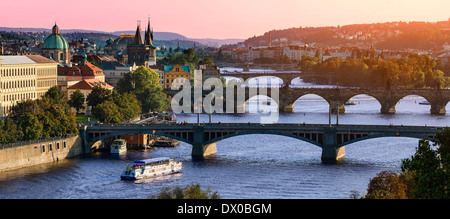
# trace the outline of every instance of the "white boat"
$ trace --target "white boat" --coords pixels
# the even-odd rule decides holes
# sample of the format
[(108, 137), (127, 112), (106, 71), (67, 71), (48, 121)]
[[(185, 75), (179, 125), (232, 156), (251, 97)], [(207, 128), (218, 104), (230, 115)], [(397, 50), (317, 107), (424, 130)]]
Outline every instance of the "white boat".
[(345, 105), (356, 105), (356, 102), (350, 100), (346, 102)]
[(117, 139), (113, 141), (110, 148), (110, 153), (113, 154), (119, 154), (123, 153), (127, 151), (127, 144), (126, 140), (122, 139)]
[(123, 180), (133, 180), (142, 179), (148, 177), (153, 177), (171, 174), (178, 173), (182, 171), (182, 163), (173, 159), (166, 157), (159, 157), (161, 158), (156, 158), (140, 160), (134, 162), (132, 166), (127, 165), (126, 170), (122, 171), (121, 178)]
[(431, 104), (427, 101), (422, 101), (420, 102), (419, 103), (419, 104), (424, 105), (429, 105)]

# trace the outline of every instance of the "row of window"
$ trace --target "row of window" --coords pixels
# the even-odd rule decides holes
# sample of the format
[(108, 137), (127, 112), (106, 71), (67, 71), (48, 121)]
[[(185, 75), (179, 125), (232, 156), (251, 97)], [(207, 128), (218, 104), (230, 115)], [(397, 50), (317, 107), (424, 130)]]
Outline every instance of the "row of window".
[(8, 68), (6, 69), (0, 69), (0, 73), (1, 77), (8, 77), (25, 76), (30, 76), (35, 75), (35, 68)]
[(63, 141), (61, 145), (60, 142), (56, 142), (55, 144), (55, 148), (53, 148), (53, 143), (48, 143), (47, 147), (46, 144), (42, 144), (41, 147), (41, 153), (49, 152), (55, 150), (53, 149), (57, 150), (64, 149), (67, 147), (66, 142), (67, 141)]
[(2, 101), (19, 101), (28, 99), (32, 99), (36, 98), (36, 93), (34, 92), (31, 92), (27, 93), (20, 93), (4, 95), (3, 94)]
[(35, 80), (21, 80), (19, 81), (9, 81), (1, 82), (0, 85), (0, 89), (6, 89), (23, 88), (32, 87), (36, 86), (36, 84)]
[(57, 74), (57, 69), (55, 68), (51, 68), (53, 69), (38, 69), (37, 75), (41, 76), (42, 75), (52, 75), (56, 76)]
[(38, 81), (37, 83), (38, 87), (50, 87), (55, 86), (57, 85), (57, 81), (55, 80), (46, 80), (44, 81)]

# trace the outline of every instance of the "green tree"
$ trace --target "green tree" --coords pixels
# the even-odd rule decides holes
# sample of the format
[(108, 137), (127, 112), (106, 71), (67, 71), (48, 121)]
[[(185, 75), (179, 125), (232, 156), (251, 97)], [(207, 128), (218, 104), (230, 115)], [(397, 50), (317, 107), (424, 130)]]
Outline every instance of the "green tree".
[(5, 120), (3, 127), (4, 138), (4, 142), (2, 142), (2, 144), (9, 143), (11, 143), (22, 140), (23, 134), (21, 130), (17, 125), (11, 118), (7, 117)]
[(89, 106), (90, 106), (94, 107), (102, 103), (107, 100), (108, 100), (112, 93), (111, 90), (104, 88), (103, 88), (99, 86), (95, 86), (92, 90), (90, 94), (88, 95), (86, 99), (88, 107)]
[(158, 87), (154, 86), (150, 86), (143, 90), (143, 92), (137, 94), (137, 98), (138, 98), (142, 105), (142, 111), (143, 113), (147, 113), (153, 111), (164, 111), (168, 109), (170, 105), (170, 103), (166, 95), (162, 91), (162, 89), (159, 85)]
[(28, 112), (21, 116), (21, 125), (23, 136), (23, 140), (32, 140), (37, 139), (41, 137), (43, 132), (43, 126), (36, 115), (32, 112)]
[(192, 184), (183, 188), (178, 187), (178, 186), (171, 190), (168, 186), (162, 190), (156, 195), (151, 196), (148, 198), (155, 199), (220, 199), (220, 197), (217, 192), (211, 193), (210, 189), (208, 187), (205, 191), (201, 189), (200, 185), (198, 184)]
[(85, 98), (81, 91), (77, 89), (77, 90), (70, 95), (70, 99), (68, 102), (70, 106), (76, 109), (76, 114), (78, 114), (80, 109), (84, 109), (85, 108), (84, 106)]
[(120, 113), (124, 120), (130, 120), (138, 116), (141, 110), (141, 105), (139, 101), (133, 93), (126, 93), (120, 94), (116, 92), (113, 92), (113, 94), (110, 99), (118, 108)]
[(409, 159), (402, 160), (402, 165), (401, 167), (403, 172), (409, 174), (412, 181), (409, 184), (414, 186), (409, 188), (412, 198), (429, 199), (446, 199), (450, 198), (450, 178), (449, 174), (450, 156), (450, 129), (445, 129), (445, 130), (436, 134), (437, 141), (433, 144), (438, 148), (433, 150), (432, 146), (428, 140), (421, 140), (415, 154)]
[(99, 119), (99, 121), (107, 123), (120, 123), (123, 121), (123, 117), (118, 106), (113, 102), (109, 100), (107, 100), (92, 108), (92, 114), (95, 118)]

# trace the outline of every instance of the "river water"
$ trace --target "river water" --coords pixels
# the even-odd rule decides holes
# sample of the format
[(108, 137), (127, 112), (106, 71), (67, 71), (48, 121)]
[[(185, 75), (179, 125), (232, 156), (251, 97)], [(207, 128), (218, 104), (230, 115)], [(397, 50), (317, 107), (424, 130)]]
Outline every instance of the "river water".
[[(379, 172), (386, 170), (400, 171), (401, 159), (409, 158), (413, 155), (418, 144), (418, 139), (397, 137), (373, 139), (350, 144), (345, 147), (346, 155), (343, 163), (335, 165), (321, 163), (321, 149), (311, 144), (287, 137), (274, 135), (244, 135), (217, 142), (217, 154), (200, 161), (191, 159), (191, 145), (183, 143), (174, 148), (159, 148), (142, 151), (129, 151), (122, 155), (111, 155), (105, 152), (86, 155), (49, 164), (45, 164), (13, 171), (0, 173), (0, 198), (7, 199), (19, 198), (60, 199), (73, 198), (140, 199), (156, 194), (165, 187), (186, 186), (190, 184), (200, 184), (203, 189), (209, 187), (212, 192), (217, 191), (222, 198), (241, 199), (347, 199), (352, 190), (365, 194), (369, 180)], [(397, 113), (393, 115), (379, 114), (380, 105), (376, 100), (368, 96), (360, 95), (351, 99), (357, 104), (346, 106), (346, 113), (340, 115), (339, 120), (340, 124), (376, 124), (387, 125), (391, 124), (441, 126), (450, 125), (450, 116), (433, 116), (429, 114), (430, 106), (418, 104), (425, 99), (417, 96), (406, 96), (396, 106)], [(119, 175), (126, 166), (135, 160), (163, 156), (171, 157), (182, 162), (184, 167), (183, 173), (174, 175), (137, 181), (121, 181)], [(294, 113), (279, 114), (278, 123), (328, 123), (328, 105), (320, 96), (308, 95), (299, 99), (294, 106)], [(213, 122), (259, 122), (262, 114), (246, 113), (248, 114), (216, 114), (212, 116)], [(176, 118), (179, 122), (187, 121), (191, 123), (197, 122), (197, 114), (179, 114)], [(293, 86), (315, 86), (297, 80)], [(200, 118), (201, 122), (209, 122), (209, 115), (203, 114)], [(257, 107), (264, 112), (275, 105)], [(333, 115), (332, 122), (336, 123), (336, 115)]]

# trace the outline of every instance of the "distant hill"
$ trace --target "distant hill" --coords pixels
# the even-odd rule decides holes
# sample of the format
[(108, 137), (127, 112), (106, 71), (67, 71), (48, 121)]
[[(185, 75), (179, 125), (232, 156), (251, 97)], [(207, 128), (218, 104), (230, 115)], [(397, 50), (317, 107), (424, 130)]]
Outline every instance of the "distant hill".
[(408, 22), (392, 22), (365, 24), (355, 24), (340, 26), (308, 27), (302, 27), (268, 31), (262, 35), (249, 38), (244, 41), (245, 46), (249, 47), (264, 46), (269, 45), (269, 33), (272, 41), (272, 45), (296, 45), (294, 44), (302, 45), (303, 43), (322, 47), (335, 46), (344, 46), (369, 48), (373, 46), (374, 48), (398, 50), (405, 49), (417, 49), (426, 50), (439, 49), (446, 43), (450, 44), (450, 18), (449, 21), (425, 22), (414, 21)]

